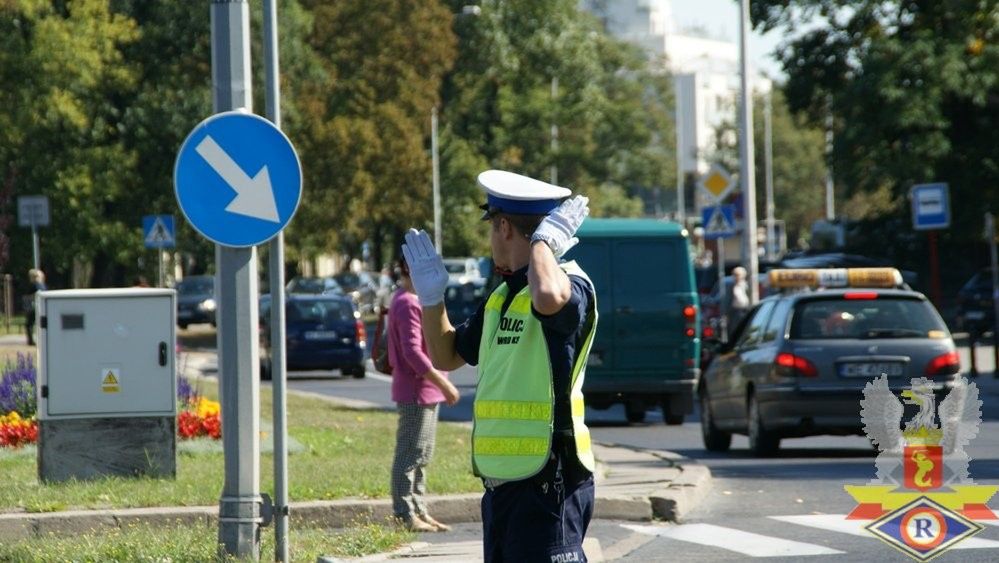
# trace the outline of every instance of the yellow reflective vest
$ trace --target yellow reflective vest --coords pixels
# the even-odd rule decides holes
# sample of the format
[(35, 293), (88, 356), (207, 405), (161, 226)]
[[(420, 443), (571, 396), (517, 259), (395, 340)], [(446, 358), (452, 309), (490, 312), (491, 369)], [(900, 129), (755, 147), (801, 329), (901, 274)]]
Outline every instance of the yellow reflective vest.
[[(541, 323), (532, 313), (530, 287), (526, 286), (513, 297), (505, 313), (501, 309), (510, 290), (504, 282), (492, 292), (485, 306), (482, 335), (479, 347), (479, 378), (474, 405), (472, 445), (473, 466), (477, 475), (488, 479), (515, 480), (529, 477), (539, 472), (546, 464), (552, 444), (555, 396), (550, 358)], [(584, 401), (582, 391), (586, 363), (597, 325), (595, 295), (585, 322), (582, 349), (576, 351), (576, 359), (572, 367), (570, 396), (572, 425), (578, 459), (583, 466), (593, 472), (595, 466), (588, 429), (584, 423)], [(560, 265), (566, 273), (582, 277), (592, 288), (592, 283), (574, 261)]]

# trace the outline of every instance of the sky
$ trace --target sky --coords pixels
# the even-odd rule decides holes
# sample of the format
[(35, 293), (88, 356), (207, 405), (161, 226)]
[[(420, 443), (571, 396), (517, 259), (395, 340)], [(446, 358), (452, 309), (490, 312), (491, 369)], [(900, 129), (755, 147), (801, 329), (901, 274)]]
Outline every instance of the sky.
[[(673, 19), (678, 30), (693, 26), (703, 27), (714, 37), (719, 37), (737, 43), (739, 39), (739, 3), (733, 0), (671, 0)], [(774, 78), (782, 78), (783, 74), (778, 63), (769, 55), (782, 40), (780, 29), (763, 35), (755, 31), (749, 38), (749, 44), (752, 61), (762, 70)]]

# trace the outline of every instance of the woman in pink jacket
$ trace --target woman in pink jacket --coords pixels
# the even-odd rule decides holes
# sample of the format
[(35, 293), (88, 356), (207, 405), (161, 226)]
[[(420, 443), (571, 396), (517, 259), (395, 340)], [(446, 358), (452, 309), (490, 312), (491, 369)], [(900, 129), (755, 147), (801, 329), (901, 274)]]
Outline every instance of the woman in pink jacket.
[(447, 374), (434, 368), (428, 355), (422, 331), (421, 307), (415, 293), (405, 260), (399, 260), (399, 288), (393, 297), (389, 311), (388, 344), (389, 361), (392, 367), (392, 400), (397, 403), (399, 419), (391, 483), (394, 513), (397, 519), (410, 530), (422, 532), (447, 531), (450, 527), (439, 522), (429, 515), (424, 499), (426, 492), (426, 467), (432, 458), (435, 441), (439, 402), (446, 402), (449, 406), (458, 403), (460, 393), (447, 378)]

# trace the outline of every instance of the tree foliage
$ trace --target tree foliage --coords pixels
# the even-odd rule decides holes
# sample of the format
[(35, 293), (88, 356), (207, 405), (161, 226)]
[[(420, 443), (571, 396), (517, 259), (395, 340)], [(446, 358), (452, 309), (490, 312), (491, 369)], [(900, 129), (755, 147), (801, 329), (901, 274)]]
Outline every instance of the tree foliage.
[[(460, 16), (464, 2), (432, 0), (284, 0), (279, 5), (283, 128), (299, 151), (305, 182), (302, 204), (286, 235), (289, 261), (308, 260), (323, 252), (357, 257), (363, 245), (373, 244), (376, 264), (394, 256), (406, 227), (432, 227), (430, 117), (434, 105), (441, 110), (440, 140), (446, 254), (479, 254), (488, 251), (476, 208), (482, 198), (474, 179), (479, 171), (496, 166), (547, 179), (550, 165), (558, 166), (559, 183), (592, 197), (594, 214), (639, 215), (658, 189), (673, 185), (672, 85), (667, 75), (653, 72), (642, 54), (608, 37), (572, 0), (484, 0), (480, 16)], [(51, 201), (52, 227), (42, 230), (42, 263), (54, 287), (120, 285), (139, 272), (153, 278), (156, 255), (142, 246), (141, 216), (160, 213), (177, 215), (177, 249), (189, 274), (211, 269), (215, 249), (183, 221), (175, 200), (172, 179), (176, 151), (193, 127), (212, 113), (210, 5), (206, 3), (125, 0), (0, 0), (0, 151), (0, 222), (6, 238), (0, 238), (0, 263), (9, 247), (11, 267), (24, 272), (30, 263), (30, 231), (13, 227), (14, 196), (45, 193)], [(260, 3), (252, 2), (251, 11), (255, 112), (264, 114)], [(557, 149), (551, 147), (550, 125), (560, 128)], [(560, 83), (553, 99), (551, 79)]]
[(902, 218), (907, 212), (906, 194), (913, 184), (943, 180), (950, 184), (954, 218), (948, 235), (955, 242), (980, 238), (983, 210), (999, 208), (999, 164), (994, 149), (999, 140), (999, 4), (991, 0), (905, 1), (869, 0), (764, 0), (752, 3), (754, 24), (765, 29), (783, 26), (799, 31), (808, 20), (825, 22), (816, 29), (800, 32), (783, 46), (779, 55), (788, 78), (786, 92), (791, 110), (807, 114), (818, 125), (830, 111), (835, 119), (835, 147), (832, 161), (838, 188), (846, 195), (888, 189), (895, 199), (895, 213)]

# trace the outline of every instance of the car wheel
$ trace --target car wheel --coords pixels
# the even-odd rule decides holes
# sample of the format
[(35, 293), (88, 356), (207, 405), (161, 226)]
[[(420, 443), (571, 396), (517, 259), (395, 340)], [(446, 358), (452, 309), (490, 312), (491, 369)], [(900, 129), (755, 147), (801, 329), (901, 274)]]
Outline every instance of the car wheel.
[(183, 330), (186, 330), (189, 325), (185, 322), (181, 322), (179, 323), (178, 324), (179, 328)]
[(366, 375), (366, 370), (364, 365), (358, 365), (352, 367), (348, 369), (343, 370), (344, 375), (350, 375), (358, 379), (364, 378)]
[(632, 403), (626, 403), (625, 407), (626, 413), (626, 418), (629, 423), (641, 423), (645, 421), (646, 416), (646, 412), (644, 408), (644, 405)]
[(772, 431), (765, 429), (762, 417), (762, 413), (757, 399), (754, 394), (750, 396), (748, 412), (748, 428), (749, 446), (752, 453), (758, 456), (768, 456), (773, 454), (779, 449), (780, 441), (780, 437)]
[(702, 439), (706, 450), (714, 452), (721, 452), (728, 451), (731, 445), (732, 436), (731, 433), (722, 431), (717, 428), (713, 419), (709, 396), (706, 390), (700, 393), (700, 420), (702, 435)]
[(684, 415), (671, 413), (668, 399), (667, 401), (663, 402), (661, 406), (662, 413), (665, 424), (669, 426), (675, 426), (682, 425), (684, 421)]
[(270, 381), (272, 378), (272, 371), (271, 362), (268, 360), (260, 360), (260, 376), (261, 380), (266, 381)]

